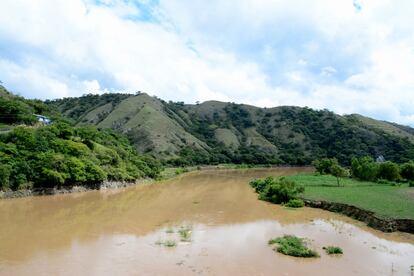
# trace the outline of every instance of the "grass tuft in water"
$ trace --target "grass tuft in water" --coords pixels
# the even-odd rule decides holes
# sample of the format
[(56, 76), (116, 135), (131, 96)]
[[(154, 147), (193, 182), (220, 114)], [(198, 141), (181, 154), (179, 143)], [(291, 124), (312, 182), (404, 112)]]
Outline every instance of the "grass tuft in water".
[(167, 247), (175, 247), (177, 244), (175, 240), (167, 240), (163, 241), (159, 240), (155, 242), (155, 244), (161, 246), (161, 245)]
[(274, 250), (285, 255), (286, 255), (297, 257), (319, 257), (319, 254), (315, 251), (308, 248), (303, 238), (295, 237), (297, 236), (288, 235), (284, 235), (284, 236), (269, 240), (269, 245), (277, 244), (276, 248), (274, 248)]
[(166, 247), (175, 247), (177, 244), (175, 240), (167, 240), (162, 244)]
[(178, 231), (178, 232), (180, 236), (181, 241), (186, 242), (192, 241), (191, 240), (192, 228), (191, 226), (187, 226), (185, 227), (181, 227)]
[(335, 246), (326, 246), (328, 247), (323, 247), (323, 248), (328, 255), (332, 255), (337, 254), (335, 255), (343, 254), (343, 250), (339, 247)]

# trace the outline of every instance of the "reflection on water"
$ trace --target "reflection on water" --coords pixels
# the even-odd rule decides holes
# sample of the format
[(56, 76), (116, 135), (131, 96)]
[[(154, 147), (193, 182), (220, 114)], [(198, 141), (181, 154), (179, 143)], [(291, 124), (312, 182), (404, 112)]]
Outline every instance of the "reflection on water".
[[(398, 233), (386, 234), (369, 229), (360, 223), (339, 215), (316, 209), (306, 208), (292, 210), (257, 200), (257, 196), (247, 184), (252, 178), (270, 175), (285, 175), (309, 169), (279, 168), (275, 169), (241, 170), (225, 170), (194, 172), (169, 181), (123, 189), (65, 195), (7, 200), (0, 201), (0, 273), (5, 275), (42, 274), (50, 275), (159, 274), (266, 275), (410, 275), (410, 265), (414, 265), (414, 235)], [(267, 244), (268, 239), (285, 234), (293, 234), (309, 238), (322, 257), (316, 260), (298, 260), (275, 253)], [(345, 253), (342, 257), (331, 257), (324, 254), (321, 248), (327, 245), (337, 245), (343, 248)], [(183, 225), (192, 225), (191, 242), (181, 242), (176, 230)], [(170, 248), (158, 245), (156, 241), (174, 239), (178, 245)]]

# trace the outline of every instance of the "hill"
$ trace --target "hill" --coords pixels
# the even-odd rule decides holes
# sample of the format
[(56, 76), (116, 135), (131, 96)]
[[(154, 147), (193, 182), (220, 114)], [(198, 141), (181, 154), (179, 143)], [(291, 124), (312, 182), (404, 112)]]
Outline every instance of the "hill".
[(93, 125), (104, 129), (109, 128), (125, 134), (140, 152), (150, 154), (171, 164), (177, 165), (231, 163), (263, 164), (268, 163), (298, 165), (309, 164), (312, 160), (323, 157), (337, 157), (341, 163), (347, 164), (352, 156), (369, 155), (375, 157), (382, 155), (388, 160), (403, 162), (414, 158), (414, 129), (392, 123), (372, 119), (357, 114), (341, 116), (327, 110), (316, 110), (291, 106), (283, 106), (271, 108), (261, 108), (249, 105), (209, 101), (194, 105), (181, 102), (167, 102), (143, 93), (133, 95), (123, 94), (86, 95), (78, 98), (68, 98), (46, 102), (50, 107), (58, 110), (75, 122), (78, 126)]
[[(149, 177), (155, 178), (159, 175), (161, 167), (159, 163), (150, 157), (139, 154), (126, 137), (110, 129), (99, 130), (92, 126), (85, 127), (81, 126), (76, 127), (64, 118), (52, 107), (38, 100), (28, 100), (9, 93), (5, 88), (0, 86), (0, 191), (39, 188), (71, 186), (76, 185), (90, 186), (94, 187), (106, 180), (123, 181), (133, 181), (140, 178)], [(34, 114), (47, 116), (53, 119), (53, 123), (49, 125), (42, 124)]]

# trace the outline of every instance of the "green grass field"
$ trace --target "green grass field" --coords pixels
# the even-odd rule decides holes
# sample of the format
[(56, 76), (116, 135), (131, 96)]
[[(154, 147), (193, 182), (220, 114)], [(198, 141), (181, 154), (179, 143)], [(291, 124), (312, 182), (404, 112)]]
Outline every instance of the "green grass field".
[(295, 181), (300, 185), (305, 185), (305, 190), (303, 197), (307, 199), (320, 200), (324, 200), (333, 202), (344, 203), (375, 212), (379, 217), (398, 218), (405, 218), (414, 219), (414, 188), (410, 188), (406, 183), (400, 186), (393, 186), (389, 184), (379, 184), (371, 182), (363, 182), (348, 178), (342, 178), (340, 182), (341, 186), (337, 186), (336, 178), (329, 175), (307, 174), (297, 174), (299, 175), (289, 176), (287, 178)]

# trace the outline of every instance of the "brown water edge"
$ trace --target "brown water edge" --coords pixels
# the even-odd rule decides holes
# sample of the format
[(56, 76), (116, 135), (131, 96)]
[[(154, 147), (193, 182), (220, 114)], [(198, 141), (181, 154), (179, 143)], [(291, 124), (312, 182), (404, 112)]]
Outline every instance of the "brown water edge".
[(114, 189), (125, 188), (131, 186), (147, 183), (153, 182), (154, 180), (150, 178), (143, 178), (131, 182), (121, 181), (105, 181), (97, 184), (91, 185), (76, 186), (66, 187), (56, 188), (58, 187), (50, 188), (42, 188), (26, 189), (14, 191), (0, 191), (0, 199), (19, 198), (35, 196), (47, 196), (72, 193), (85, 192), (97, 190)]
[[(279, 168), (278, 169), (226, 170), (193, 172), (165, 182), (139, 186), (117, 190), (98, 191), (74, 194), (0, 201), (0, 274), (10, 275), (31, 274), (95, 275), (108, 274), (166, 274), (184, 274), (196, 272), (219, 274), (260, 274), (283, 275), (282, 271), (294, 276), (313, 268), (316, 275), (323, 275), (328, 272), (332, 275), (349, 274), (354, 270), (361, 275), (388, 275), (391, 267), (398, 271), (396, 275), (409, 275), (409, 266), (414, 264), (414, 235), (398, 233), (383, 233), (368, 228), (361, 223), (340, 215), (312, 208), (293, 210), (257, 200), (257, 196), (248, 185), (249, 179), (271, 175), (282, 175), (311, 170), (307, 168)], [(314, 245), (319, 248), (330, 243), (344, 247), (345, 255), (339, 259), (326, 256), (314, 261), (300, 261), (274, 253), (267, 245), (268, 238), (285, 233), (296, 234), (314, 239)], [(165, 227), (192, 223), (194, 230), (191, 244), (180, 244), (173, 250), (154, 245), (165, 233)]]

